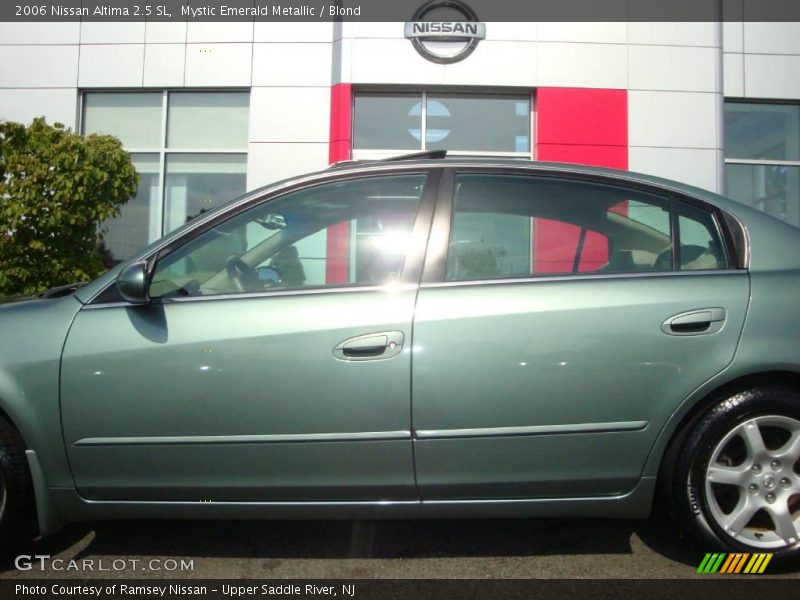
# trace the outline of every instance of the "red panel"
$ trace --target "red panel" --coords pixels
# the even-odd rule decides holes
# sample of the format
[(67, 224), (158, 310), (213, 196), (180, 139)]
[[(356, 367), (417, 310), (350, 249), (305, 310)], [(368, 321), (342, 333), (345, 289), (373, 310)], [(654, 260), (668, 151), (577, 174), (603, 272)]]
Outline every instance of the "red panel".
[(536, 96), (537, 130), (537, 144), (570, 144), (612, 146), (628, 146), (627, 111), (627, 91), (614, 89), (550, 88), (538, 88)]
[(349, 283), (349, 270), (350, 254), (349, 249), (350, 227), (350, 223), (346, 221), (327, 228), (326, 267), (326, 282), (330, 284)]
[[(351, 158), (351, 109), (352, 85), (343, 83), (332, 86), (331, 91), (329, 162), (333, 163)], [(349, 222), (344, 222), (327, 228), (326, 259), (326, 282), (330, 284), (345, 283), (349, 282), (349, 273), (350, 253), (349, 249), (350, 233)]]
[(350, 140), (340, 140), (338, 141), (331, 141), (329, 144), (329, 163), (331, 164), (350, 159)]
[[(534, 272), (538, 274), (557, 273), (568, 273), (572, 272), (580, 235), (580, 228), (574, 225), (545, 219), (536, 219), (534, 229), (534, 249), (535, 253)], [(592, 272), (608, 262), (608, 241), (606, 237), (598, 233), (589, 231), (585, 237), (578, 268), (578, 272)]]
[[(536, 160), (601, 166), (623, 169), (628, 168), (628, 139), (627, 90), (568, 88), (539, 88), (536, 97), (537, 139)], [(579, 231), (577, 227), (541, 219), (536, 222), (532, 252), (534, 272), (543, 273), (569, 272), (572, 268)], [(605, 236), (589, 231), (584, 242), (579, 271), (584, 272), (593, 271), (608, 261), (608, 244)], [(620, 207), (621, 213), (626, 207)]]
[(342, 83), (332, 86), (331, 91), (330, 132), (329, 163), (351, 159), (351, 108), (352, 88), (351, 84)]
[(578, 227), (573, 225), (545, 219), (535, 219), (534, 232), (534, 256), (535, 260), (533, 272), (538, 274), (551, 273), (571, 273), (580, 230)]
[(594, 272), (599, 268), (607, 264), (609, 258), (608, 249), (608, 238), (603, 235), (593, 231), (588, 231), (585, 239), (578, 270), (580, 272)]

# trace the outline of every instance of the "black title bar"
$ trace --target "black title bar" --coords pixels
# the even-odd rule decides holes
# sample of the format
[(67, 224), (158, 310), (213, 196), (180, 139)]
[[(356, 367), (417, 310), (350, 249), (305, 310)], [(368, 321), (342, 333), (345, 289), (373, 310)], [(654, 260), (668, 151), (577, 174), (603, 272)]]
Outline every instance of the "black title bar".
[[(300, 22), (325, 21), (406, 22), (426, 0), (103, 0), (1, 0), (0, 5), (0, 21), (35, 22), (102, 21), (249, 21)], [(677, 22), (748, 21), (783, 22), (800, 21), (800, 1), (796, 0), (465, 0), (483, 22)]]

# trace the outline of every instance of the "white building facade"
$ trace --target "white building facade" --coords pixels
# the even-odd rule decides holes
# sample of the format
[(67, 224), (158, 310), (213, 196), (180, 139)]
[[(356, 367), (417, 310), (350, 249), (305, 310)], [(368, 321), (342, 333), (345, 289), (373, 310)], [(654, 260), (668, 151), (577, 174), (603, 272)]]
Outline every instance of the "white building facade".
[(196, 215), (247, 190), (349, 158), (366, 158), (443, 148), (453, 152), (595, 164), (659, 175), (726, 194), (800, 226), (800, 23), (485, 23), (485, 36), (466, 59), (447, 65), (425, 59), (404, 36), (404, 23), (278, 23), (252, 22), (0, 23), (0, 118), (27, 123), (39, 115), (84, 133), (110, 133), (119, 136), (142, 176), (137, 196), (107, 228), (106, 244), (119, 261)]

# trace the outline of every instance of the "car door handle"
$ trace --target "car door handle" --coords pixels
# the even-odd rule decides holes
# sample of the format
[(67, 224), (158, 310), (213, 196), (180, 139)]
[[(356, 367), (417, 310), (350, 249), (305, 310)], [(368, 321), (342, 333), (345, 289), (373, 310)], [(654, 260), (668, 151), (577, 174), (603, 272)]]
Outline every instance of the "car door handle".
[(662, 331), (670, 335), (687, 336), (709, 334), (716, 333), (722, 329), (726, 316), (726, 311), (722, 308), (714, 308), (698, 309), (678, 314), (667, 319), (662, 325)]
[(399, 331), (389, 331), (358, 336), (344, 341), (337, 345), (333, 351), (334, 357), (340, 360), (351, 361), (358, 361), (393, 358), (403, 350), (404, 334)]

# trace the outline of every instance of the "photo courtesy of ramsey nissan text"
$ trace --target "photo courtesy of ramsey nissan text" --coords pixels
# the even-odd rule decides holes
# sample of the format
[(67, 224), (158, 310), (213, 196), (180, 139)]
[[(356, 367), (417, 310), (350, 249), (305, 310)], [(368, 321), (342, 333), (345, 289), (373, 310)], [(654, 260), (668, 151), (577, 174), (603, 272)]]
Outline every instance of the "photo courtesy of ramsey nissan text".
[(503, 598), (579, 596), (738, 597), (791, 592), (800, 572), (800, 4), (771, 0), (570, 0), (349, 0), (268, 2), (259, 0), (17, 0), (0, 6), (0, 598), (452, 597)]

